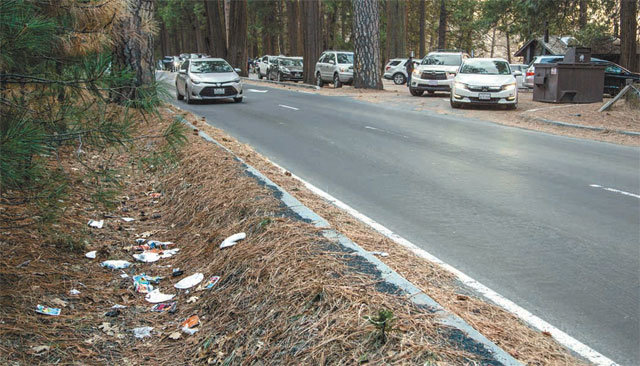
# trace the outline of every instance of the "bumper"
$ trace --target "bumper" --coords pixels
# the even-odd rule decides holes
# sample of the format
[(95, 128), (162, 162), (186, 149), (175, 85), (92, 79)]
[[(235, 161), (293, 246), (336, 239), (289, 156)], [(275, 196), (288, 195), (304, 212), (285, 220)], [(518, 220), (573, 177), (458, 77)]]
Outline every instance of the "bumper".
[(281, 77), (281, 80), (300, 81), (304, 80), (303, 79), (303, 74), (298, 74), (294, 75), (290, 74), (281, 74), (280, 79)]
[(338, 75), (341, 83), (349, 83), (353, 81), (353, 72), (339, 72)]
[(528, 77), (525, 77), (523, 81), (522, 85), (527, 88), (533, 88), (534, 86), (534, 77), (532, 76)]
[(411, 81), (411, 88), (416, 90), (429, 91), (445, 91), (449, 92), (451, 90), (451, 86), (454, 79), (437, 80), (428, 80), (417, 78), (419, 77), (412, 76)]
[(383, 76), (384, 79), (391, 80), (392, 78), (392, 74), (390, 73), (385, 73)]
[[(193, 84), (190, 89), (191, 94), (190, 98), (196, 100), (208, 100), (223, 99), (234, 98), (243, 96), (243, 87), (241, 82), (236, 83), (224, 83), (219, 86), (218, 85), (201, 83), (202, 84)], [(221, 89), (225, 92), (221, 94), (215, 91)]]
[[(453, 88), (451, 98), (453, 102), (480, 105), (502, 105), (517, 104), (517, 90), (515, 89), (498, 91), (496, 92), (479, 92), (463, 89)], [(480, 98), (481, 94), (486, 97), (488, 93), (489, 99)]]

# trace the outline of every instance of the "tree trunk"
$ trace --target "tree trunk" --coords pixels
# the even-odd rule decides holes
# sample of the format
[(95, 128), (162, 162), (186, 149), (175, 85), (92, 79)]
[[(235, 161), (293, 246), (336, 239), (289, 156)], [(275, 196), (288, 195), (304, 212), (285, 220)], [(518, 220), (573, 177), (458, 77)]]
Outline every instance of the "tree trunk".
[(447, 20), (447, 12), (446, 7), (445, 0), (440, 0), (440, 13), (439, 17), (438, 38), (438, 49), (446, 49), (446, 42)]
[(511, 56), (510, 41), (510, 37), (508, 29), (506, 32), (505, 30), (506, 39), (507, 57), (508, 62), (511, 63)]
[(620, 30), (621, 48), (620, 65), (634, 72), (638, 71), (639, 64), (637, 53), (637, 28), (638, 6), (637, 0), (620, 0)]
[(426, 0), (420, 0), (419, 11), (420, 12), (419, 17), (420, 24), (419, 27), (419, 52), (418, 57), (420, 58), (425, 56), (425, 43), (426, 45), (425, 32), (425, 4)]
[(315, 65), (322, 51), (322, 21), (320, 9), (320, 0), (305, 0), (301, 2), (302, 8), (302, 15), (303, 41), (304, 79), (305, 83), (311, 84), (315, 84)]
[(494, 27), (493, 30), (492, 34), (491, 43), (490, 57), (493, 58), (494, 56), (495, 43), (496, 31), (496, 27)]
[(162, 56), (169, 55), (170, 53), (168, 34), (165, 23), (161, 21), (160, 24), (161, 29), (160, 30), (160, 43)]
[[(398, 57), (406, 57), (406, 5), (405, 0), (387, 0), (387, 27), (386, 58), (387, 60)], [(354, 10), (354, 17), (356, 15)]]
[(236, 0), (231, 2), (229, 13), (230, 24), (229, 28), (230, 32), (229, 37), (229, 49), (228, 62), (235, 68), (241, 68), (241, 75), (246, 76), (248, 75), (247, 64), (247, 36), (248, 24), (247, 19), (248, 15), (247, 10), (247, 0)]
[(113, 28), (114, 41), (112, 66), (113, 70), (120, 71), (128, 68), (133, 71), (135, 76), (128, 85), (120, 85), (116, 93), (112, 93), (111, 98), (114, 102), (122, 103), (128, 100), (139, 100), (142, 96), (138, 88), (152, 84), (155, 82), (154, 67), (153, 42), (153, 33), (146, 31), (151, 28), (150, 24), (153, 20), (154, 6), (152, 1), (138, 0), (127, 0), (125, 3), (127, 7), (126, 16), (114, 23)]
[(300, 5), (299, 0), (288, 0), (286, 4), (288, 17), (287, 22), (287, 27), (289, 47), (289, 54), (292, 56), (300, 55), (301, 51), (300, 16)]
[(587, 24), (587, 0), (579, 0), (579, 17), (578, 21), (579, 29), (584, 30)]
[(354, 50), (354, 88), (377, 89), (382, 89), (380, 50), (379, 19), (378, 0), (353, 0), (354, 17), (353, 24)]
[(223, 8), (223, 1), (219, 0), (205, 0), (205, 15), (207, 19), (207, 26), (209, 37), (208, 53), (213, 57), (227, 58), (226, 31), (225, 20)]

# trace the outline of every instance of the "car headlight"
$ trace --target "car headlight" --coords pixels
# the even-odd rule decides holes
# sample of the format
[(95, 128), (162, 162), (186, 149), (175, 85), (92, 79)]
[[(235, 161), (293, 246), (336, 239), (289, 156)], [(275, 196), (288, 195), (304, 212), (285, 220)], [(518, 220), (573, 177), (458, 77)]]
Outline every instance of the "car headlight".
[(195, 79), (191, 79), (191, 82), (194, 84), (199, 84), (202, 82), (199, 80)]
[(421, 73), (420, 72), (419, 70), (415, 69), (414, 69), (412, 73), (413, 76), (418, 77), (419, 77)]
[(511, 83), (503, 85), (501, 89), (504, 90), (514, 90), (516, 87), (516, 82), (512, 82), (514, 83)]
[(446, 75), (447, 79), (453, 79), (456, 75), (456, 73), (454, 72), (447, 72)]
[(455, 82), (454, 84), (454, 88), (459, 89), (468, 89), (468, 85), (464, 83), (459, 82)]
[(241, 79), (239, 78), (234, 79), (232, 81), (233, 83), (237, 83), (241, 81)]

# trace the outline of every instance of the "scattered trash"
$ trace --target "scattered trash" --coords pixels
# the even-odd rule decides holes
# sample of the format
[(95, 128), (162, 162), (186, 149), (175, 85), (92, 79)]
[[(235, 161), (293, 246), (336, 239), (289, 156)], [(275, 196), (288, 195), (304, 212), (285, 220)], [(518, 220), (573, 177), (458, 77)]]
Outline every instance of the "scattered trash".
[(153, 213), (155, 214), (152, 214), (151, 218), (153, 219), (157, 219), (161, 218), (161, 214), (157, 213)]
[(469, 297), (465, 295), (460, 294), (456, 294), (456, 299), (459, 300), (465, 301), (469, 299)]
[(40, 356), (48, 352), (49, 352), (50, 348), (49, 346), (43, 345), (41, 346), (35, 346), (31, 348), (32, 352), (32, 354), (36, 356)]
[(96, 257), (97, 251), (94, 250), (94, 251), (87, 252), (85, 255), (85, 257), (92, 259), (95, 259)]
[(127, 278), (130, 276), (124, 272), (120, 274), (120, 277), (123, 278)]
[(161, 303), (154, 305), (151, 309), (152, 311), (157, 312), (162, 312), (167, 311), (170, 313), (175, 313), (177, 307), (177, 303), (174, 301), (172, 302), (165, 303)]
[(160, 193), (151, 193), (150, 196), (152, 198), (159, 198), (163, 195)]
[(137, 242), (135, 243), (141, 244), (145, 242), (147, 240), (143, 238), (139, 238), (135, 240)]
[(55, 298), (50, 302), (54, 304), (62, 307), (66, 307), (68, 303), (67, 302), (62, 300), (58, 298)]
[(32, 260), (28, 260), (16, 266), (16, 268), (21, 268), (27, 266), (31, 261)]
[(131, 264), (130, 262), (123, 260), (108, 260), (101, 263), (102, 266), (105, 267), (113, 269), (121, 269), (128, 268)]
[(75, 289), (72, 289), (69, 291), (70, 295), (79, 295), (81, 292), (79, 290)]
[(213, 288), (218, 282), (220, 279), (220, 277), (218, 276), (211, 276), (208, 281), (200, 285), (197, 290), (200, 291), (200, 290), (209, 289)]
[(138, 327), (140, 328), (136, 328), (132, 329), (132, 333), (133, 332), (135, 337), (141, 339), (147, 337), (151, 337), (151, 332), (153, 329), (153, 327)]
[(174, 270), (173, 268), (172, 275), (173, 277), (177, 277), (183, 275), (184, 273), (184, 271), (179, 269), (180, 268), (175, 268)]
[(139, 293), (149, 293), (153, 291), (153, 287), (150, 283), (157, 283), (163, 278), (158, 276), (149, 276), (143, 273), (144, 274), (133, 276), (134, 287), (135, 291)]
[(137, 260), (141, 262), (150, 263), (158, 261), (160, 259), (160, 255), (158, 253), (152, 252), (142, 252), (144, 253), (134, 254), (133, 253), (133, 257)]
[(142, 234), (139, 235), (143, 238), (147, 238), (152, 235), (152, 233), (148, 231), (147, 232), (143, 232)]
[(166, 302), (172, 299), (176, 295), (171, 295), (160, 293), (159, 289), (155, 289), (146, 295), (145, 298), (146, 301), (152, 303), (157, 303)]
[(169, 337), (170, 339), (177, 340), (181, 337), (181, 333), (179, 332), (174, 332), (169, 335)]
[[(169, 249), (175, 247), (175, 243), (171, 242), (164, 242), (152, 240), (149, 240), (146, 244), (143, 244), (138, 246), (134, 246), (133, 248), (134, 250), (143, 251), (154, 249), (162, 249), (164, 250)], [(144, 243), (144, 239), (143, 238), (143, 243)], [(137, 239), (136, 242), (138, 242)]]
[(100, 221), (93, 220), (89, 220), (88, 225), (88, 226), (96, 228), (102, 228), (104, 223), (104, 220), (98, 220)]
[(232, 246), (236, 244), (237, 242), (246, 238), (246, 234), (244, 232), (240, 232), (230, 236), (223, 241), (220, 246), (220, 249)]
[(180, 289), (187, 289), (192, 287), (198, 284), (203, 280), (204, 276), (202, 273), (196, 273), (183, 279), (178, 282), (174, 285), (175, 288)]
[(196, 296), (192, 296), (186, 301), (189, 305), (189, 303), (194, 303), (200, 298)]
[(199, 317), (197, 315), (193, 315), (184, 321), (180, 326), (183, 332), (190, 334), (193, 334), (199, 330), (196, 328), (200, 323)]
[(119, 315), (121, 313), (119, 309), (114, 309), (109, 311), (104, 314), (107, 317), (115, 317)]
[(131, 222), (135, 220), (134, 218), (126, 217), (122, 217), (121, 219), (126, 222)]
[(55, 316), (56, 316), (60, 315), (61, 311), (61, 309), (57, 308), (46, 307), (42, 305), (38, 304), (35, 311), (38, 313), (46, 315)]
[(112, 309), (123, 309), (127, 307), (127, 306), (122, 305), (118, 304), (116, 304), (112, 306)]
[(377, 255), (383, 257), (387, 257), (390, 255), (386, 252), (378, 251), (373, 251), (371, 252), (370, 253), (370, 254)]
[(162, 250), (160, 253), (160, 258), (168, 258), (172, 256), (177, 253), (180, 249), (178, 248), (174, 248), (176, 249)]

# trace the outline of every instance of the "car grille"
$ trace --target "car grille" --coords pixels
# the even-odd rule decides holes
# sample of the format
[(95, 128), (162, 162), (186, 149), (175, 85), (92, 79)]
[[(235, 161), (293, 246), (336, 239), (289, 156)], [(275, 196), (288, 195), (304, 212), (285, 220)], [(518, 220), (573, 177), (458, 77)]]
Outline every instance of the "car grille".
[(231, 86), (225, 86), (224, 89), (224, 94), (215, 94), (215, 89), (219, 89), (218, 88), (212, 87), (206, 87), (201, 90), (199, 94), (204, 97), (219, 97), (236, 95), (237, 93), (236, 89)]
[(490, 104), (494, 104), (499, 102), (500, 98), (492, 98), (488, 100), (479, 99), (478, 97), (469, 97), (469, 99), (471, 102), (484, 103)]
[(447, 78), (445, 73), (443, 72), (423, 72), (421, 75), (421, 79), (434, 80), (446, 80)]
[(496, 92), (501, 90), (503, 88), (495, 86), (491, 87), (481, 86), (473, 86), (469, 85), (468, 88), (468, 90), (476, 92)]

